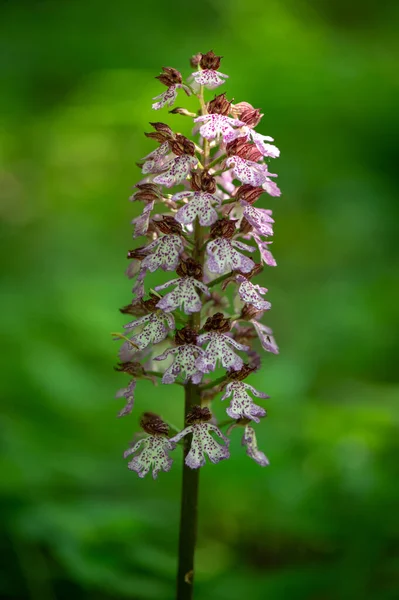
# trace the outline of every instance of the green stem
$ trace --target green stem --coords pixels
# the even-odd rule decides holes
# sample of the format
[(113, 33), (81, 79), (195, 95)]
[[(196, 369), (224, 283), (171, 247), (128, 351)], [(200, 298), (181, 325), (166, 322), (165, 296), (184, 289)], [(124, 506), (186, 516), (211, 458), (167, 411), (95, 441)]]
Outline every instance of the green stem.
[(226, 157), (226, 154), (222, 154), (222, 155), (216, 158), (211, 162), (208, 165), (208, 169), (212, 168), (213, 167)]
[[(152, 377), (162, 378), (164, 374), (164, 373), (152, 370), (146, 370), (144, 374)], [(184, 386), (184, 384), (180, 382), (176, 381), (175, 382), (176, 384), (182, 386)]]
[(223, 275), (219, 277), (208, 283), (207, 284), (208, 288), (210, 288), (221, 283), (230, 277), (234, 276), (233, 275), (233, 272), (229, 272), (229, 273)]
[[(186, 435), (184, 447), (184, 455), (182, 481), (180, 523), (178, 558), (177, 591), (176, 600), (192, 600), (193, 596), (194, 568), (194, 560), (197, 532), (198, 506), (199, 469), (191, 469), (184, 463), (190, 448), (191, 440)], [(185, 385), (185, 396), (184, 421), (194, 405), (201, 405), (201, 390), (199, 385), (195, 385), (190, 382)], [(195, 224), (194, 237), (193, 259), (203, 266), (204, 254), (204, 236), (203, 231), (197, 219)], [(190, 316), (189, 326), (197, 331), (200, 329), (201, 315), (199, 311)], [(209, 161), (210, 149), (208, 140), (203, 141), (203, 164), (205, 169)], [(207, 114), (206, 105), (204, 99), (204, 90), (202, 85), (198, 96), (201, 107), (201, 114)]]
[[(178, 557), (177, 592), (176, 600), (192, 600), (193, 596), (194, 570), (194, 560), (197, 532), (198, 506), (199, 469), (191, 469), (183, 462), (182, 486), (181, 499), (180, 526)], [(190, 383), (186, 385), (185, 394), (185, 418), (194, 405), (201, 404), (201, 392), (198, 385), (194, 385)], [(191, 440), (186, 437), (184, 447), (184, 460), (189, 452)]]
[(223, 376), (215, 380), (201, 386), (201, 391), (204, 391), (216, 386), (226, 381), (226, 376)]

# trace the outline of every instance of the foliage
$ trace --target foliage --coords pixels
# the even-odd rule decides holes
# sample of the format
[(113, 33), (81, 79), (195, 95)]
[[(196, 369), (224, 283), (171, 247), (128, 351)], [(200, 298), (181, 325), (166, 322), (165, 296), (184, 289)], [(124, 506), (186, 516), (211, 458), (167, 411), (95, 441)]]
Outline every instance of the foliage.
[[(1, 183), (4, 243), (2, 312), (3, 351), (2, 471), (3, 559), (2, 596), (48, 600), (70, 597), (160, 599), (173, 597), (180, 469), (159, 480), (140, 481), (128, 471), (121, 455), (137, 426), (134, 416), (116, 420), (120, 402), (112, 399), (121, 377), (110, 369), (116, 351), (108, 333), (115, 329), (115, 307), (124, 304), (130, 283), (123, 278), (120, 260), (131, 241), (127, 220), (136, 216), (127, 198), (139, 174), (133, 161), (151, 151), (153, 145), (140, 133), (153, 116), (149, 102), (160, 88), (154, 77), (166, 59), (171, 67), (186, 64), (193, 48), (223, 53), (227, 95), (266, 108), (262, 131), (275, 137), (282, 152), (278, 182), (284, 193), (273, 205), (276, 235), (273, 251), (279, 266), (260, 277), (274, 307), (269, 322), (279, 339), (280, 357), (268, 356), (263, 370), (252, 378), (253, 385), (273, 396), (259, 444), (266, 451), (272, 465), (262, 471), (240, 451), (238, 438), (231, 441), (236, 460), (204, 467), (201, 486), (198, 598), (262, 600), (266, 598), (392, 600), (398, 596), (398, 497), (395, 454), (397, 447), (397, 309), (393, 292), (397, 259), (394, 143), (398, 127), (396, 69), (395, 3), (371, 4), (283, 0), (207, 2), (194, 15), (184, 2), (141, 4), (89, 0), (85, 2), (2, 2), (0, 27), (2, 72), (6, 80), (1, 92)], [(157, 394), (150, 382), (143, 382), (136, 400), (138, 414), (150, 408), (180, 426), (181, 412), (165, 387)], [(185, 134), (181, 116), (170, 115)]]

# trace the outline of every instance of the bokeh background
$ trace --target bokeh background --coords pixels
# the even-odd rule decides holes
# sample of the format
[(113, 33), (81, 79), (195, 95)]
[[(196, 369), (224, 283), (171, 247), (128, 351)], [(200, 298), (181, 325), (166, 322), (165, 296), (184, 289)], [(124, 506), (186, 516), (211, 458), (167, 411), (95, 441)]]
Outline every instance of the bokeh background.
[[(155, 388), (145, 381), (138, 386), (135, 414), (122, 420), (115, 417), (122, 403), (112, 397), (128, 380), (112, 370), (118, 348), (109, 335), (125, 322), (116, 309), (130, 301), (130, 283), (124, 276), (126, 250), (132, 246), (130, 222), (137, 208), (126, 200), (140, 175), (135, 163), (155, 146), (143, 136), (150, 120), (166, 120), (168, 112), (152, 113), (150, 99), (164, 89), (154, 78), (162, 65), (174, 66), (188, 76), (190, 55), (211, 49), (224, 56), (221, 70), (229, 75), (227, 95), (263, 108), (265, 116), (258, 130), (275, 137), (282, 158), (273, 162), (284, 196), (268, 199), (276, 220), (273, 250), (279, 266), (262, 274), (273, 308), (268, 316), (282, 354), (265, 357), (263, 369), (253, 377), (253, 383), (270, 394), (267, 420), (258, 428), (260, 445), (272, 464), (264, 470), (244, 455), (238, 435), (233, 436), (231, 460), (202, 469), (196, 595), (197, 600), (333, 599), (392, 600), (399, 597), (398, 440), (398, 305), (394, 287), (398, 255), (397, 156), (398, 115), (397, 42), (398, 3), (337, 0), (215, 0), (136, 3), (129, 0), (1, 1), (0, 56), (2, 83), (0, 96), (3, 293), (1, 297), (3, 390), (1, 475), (2, 557), (1, 597), (40, 600), (61, 600), (69, 598), (167, 600), (174, 595), (181, 456), (171, 473), (140, 481), (121, 458), (136, 429), (138, 414), (152, 408), (180, 426), (183, 402), (179, 387)], [(183, 117), (171, 115), (168, 122), (179, 131), (187, 127)]]

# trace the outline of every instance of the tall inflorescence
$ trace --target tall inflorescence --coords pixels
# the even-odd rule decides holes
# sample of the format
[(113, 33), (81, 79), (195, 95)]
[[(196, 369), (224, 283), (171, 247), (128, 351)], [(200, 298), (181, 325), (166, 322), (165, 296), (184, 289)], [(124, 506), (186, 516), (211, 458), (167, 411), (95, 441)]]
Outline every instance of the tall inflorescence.
[[(193, 121), (193, 141), (162, 122), (151, 122), (152, 132), (144, 134), (158, 145), (140, 164), (143, 176), (130, 200), (142, 204), (142, 213), (133, 220), (133, 238), (145, 237), (147, 242), (129, 252), (128, 277), (134, 280), (132, 302), (121, 309), (122, 313), (132, 315), (134, 319), (126, 324), (118, 369), (131, 377), (127, 387), (118, 392), (117, 397), (124, 397), (127, 403), (118, 416), (128, 415), (133, 409), (135, 389), (144, 378), (165, 385), (183, 385), (186, 391), (185, 426), (181, 431), (174, 431), (157, 415), (147, 412), (141, 418), (142, 433), (124, 455), (130, 458), (128, 466), (142, 477), (151, 472), (155, 479), (161, 470), (169, 471), (173, 463), (172, 452), (184, 437), (185, 464), (193, 470), (203, 466), (207, 457), (213, 464), (229, 457), (229, 437), (220, 431), (223, 426), (230, 425), (227, 434), (237, 427), (242, 427), (242, 442), (248, 455), (262, 466), (268, 465), (268, 458), (258, 449), (254, 426), (267, 412), (253, 400), (269, 398), (246, 381), (260, 366), (259, 348), (277, 354), (278, 350), (271, 331), (260, 319), (272, 306), (264, 297), (268, 290), (253, 281), (265, 266), (277, 265), (270, 251), (274, 223), (271, 210), (259, 207), (260, 197), (281, 195), (267, 164), (279, 155), (279, 149), (272, 144), (273, 139), (255, 131), (263, 115), (247, 102), (231, 103), (223, 92), (206, 102), (203, 91), (220, 87), (228, 76), (218, 72), (221, 57), (210, 52), (192, 57), (191, 65), (197, 69), (184, 84), (180, 71), (166, 66), (157, 78), (167, 89), (154, 99), (153, 110), (173, 106), (180, 90), (199, 99), (198, 115), (185, 108), (175, 108), (169, 112)], [(229, 418), (218, 425), (210, 410), (211, 404), (228, 399), (230, 403), (226, 411)], [(169, 281), (150, 289), (147, 275), (160, 271), (171, 273)], [(223, 368), (223, 375), (213, 378), (208, 374)]]

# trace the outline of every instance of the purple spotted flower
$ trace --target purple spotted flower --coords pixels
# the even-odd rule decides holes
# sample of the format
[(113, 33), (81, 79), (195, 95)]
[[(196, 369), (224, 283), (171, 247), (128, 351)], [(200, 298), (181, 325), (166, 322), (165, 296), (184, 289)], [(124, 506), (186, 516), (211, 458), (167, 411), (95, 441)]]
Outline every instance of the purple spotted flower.
[(204, 350), (197, 345), (197, 333), (187, 326), (176, 332), (175, 339), (176, 347), (168, 349), (160, 355), (153, 359), (159, 361), (165, 360), (169, 356), (173, 356), (174, 360), (171, 366), (165, 372), (162, 379), (162, 383), (167, 384), (173, 383), (180, 374), (184, 373), (183, 382), (186, 383), (191, 380), (193, 384), (198, 384), (202, 380), (203, 372), (199, 370), (196, 364), (197, 357), (205, 355)]
[(198, 160), (193, 156), (184, 154), (173, 159), (165, 165), (165, 172), (158, 175), (152, 180), (156, 183), (163, 185), (168, 188), (172, 187), (184, 181), (192, 169), (196, 167)]
[(139, 350), (142, 350), (151, 344), (157, 344), (166, 338), (168, 331), (174, 329), (175, 325), (174, 317), (169, 313), (164, 313), (157, 309), (156, 311), (141, 317), (140, 318), (125, 325), (124, 328), (130, 331), (139, 327), (143, 326), (142, 331), (130, 338), (131, 343)]
[(225, 393), (221, 400), (224, 400), (232, 395), (232, 399), (230, 405), (226, 411), (229, 416), (234, 419), (240, 419), (244, 418), (259, 422), (259, 417), (265, 416), (266, 412), (263, 408), (255, 404), (248, 393), (249, 390), (254, 396), (261, 398), (268, 398), (269, 396), (257, 390), (252, 386), (242, 381), (233, 381), (227, 384)]
[(165, 372), (162, 378), (162, 383), (166, 384), (170, 384), (174, 383), (179, 374), (184, 373), (183, 383), (186, 383), (191, 380), (195, 385), (201, 382), (203, 374), (198, 368), (196, 364), (196, 361), (198, 357), (204, 354), (204, 350), (194, 345), (183, 345), (178, 347), (168, 349), (160, 355), (153, 359), (157, 361), (165, 360), (169, 356), (174, 356), (174, 361), (170, 367)]
[(169, 67), (163, 67), (162, 69), (163, 73), (156, 77), (161, 83), (167, 86), (167, 90), (154, 98), (157, 102), (151, 105), (154, 110), (158, 110), (162, 108), (166, 105), (171, 106), (173, 105), (177, 96), (177, 89), (183, 89), (189, 96), (191, 93), (190, 88), (186, 85), (182, 83), (182, 77), (180, 72), (173, 68)]
[[(211, 415), (208, 409), (195, 406), (187, 418), (187, 427), (173, 437), (170, 441), (176, 444), (188, 434), (192, 434), (191, 446), (185, 460), (186, 465), (192, 469), (196, 469), (205, 465), (206, 462), (205, 457), (206, 455), (212, 463), (217, 463), (222, 460), (230, 457), (229, 448), (228, 448), (230, 441), (220, 430), (218, 427), (210, 423)], [(220, 444), (212, 435), (214, 432), (225, 444)]]
[(269, 172), (266, 164), (256, 162), (242, 158), (236, 155), (234, 155), (227, 158), (226, 165), (232, 169), (235, 177), (243, 184), (248, 184), (255, 187), (261, 187), (272, 196), (280, 196), (281, 192), (275, 183), (269, 178), (278, 176)]
[(196, 364), (199, 369), (207, 373), (215, 370), (218, 362), (220, 361), (223, 367), (227, 369), (240, 370), (243, 364), (243, 360), (229, 347), (232, 346), (236, 349), (242, 351), (247, 351), (249, 347), (239, 343), (229, 336), (215, 332), (207, 332), (199, 336), (198, 343), (203, 344), (208, 343), (204, 356), (200, 356), (197, 360)]
[(251, 231), (250, 236), (252, 236), (258, 247), (262, 262), (270, 266), (277, 266), (276, 260), (269, 249), (269, 246), (273, 243), (270, 241), (264, 241), (255, 233)]
[(163, 216), (161, 221), (153, 221), (153, 223), (163, 234), (141, 250), (141, 253), (143, 257), (141, 265), (141, 269), (147, 270), (153, 272), (160, 268), (166, 271), (175, 270), (179, 262), (179, 258), (184, 250), (184, 246), (181, 236), (181, 226), (172, 216)]
[(199, 71), (192, 73), (191, 78), (193, 81), (193, 87), (197, 90), (201, 85), (209, 89), (214, 89), (224, 83), (224, 81), (228, 76), (218, 71), (222, 57), (215, 55), (213, 51), (200, 55), (198, 64), (201, 69)]
[(170, 160), (170, 154), (169, 143), (166, 141), (153, 151), (144, 158), (145, 161), (142, 167), (142, 174), (157, 174), (162, 172), (166, 165)]
[(251, 271), (255, 264), (253, 260), (237, 251), (236, 249), (253, 252), (254, 248), (236, 240), (231, 240), (223, 238), (216, 238), (208, 243), (207, 248), (208, 259), (207, 264), (208, 268), (211, 273), (225, 274), (233, 270), (241, 271), (247, 273)]
[(268, 236), (273, 236), (273, 229), (272, 225), (274, 221), (271, 215), (272, 211), (267, 209), (263, 209), (257, 208), (242, 199), (240, 203), (243, 208), (243, 215), (253, 228), (254, 232), (259, 235)]
[(166, 295), (158, 302), (157, 307), (167, 312), (172, 312), (178, 308), (182, 308), (186, 314), (191, 314), (201, 310), (202, 304), (200, 297), (197, 291), (202, 292), (205, 296), (209, 297), (210, 293), (207, 286), (201, 281), (203, 274), (203, 269), (197, 262), (190, 258), (185, 260), (181, 260), (176, 271), (180, 277), (172, 280), (155, 288), (156, 291), (161, 291), (172, 285), (176, 286), (174, 290)]
[(246, 139), (247, 141), (252, 140), (262, 156), (277, 158), (280, 153), (279, 149), (275, 146), (265, 142), (271, 142), (275, 140), (272, 137), (263, 135), (255, 131), (254, 129), (259, 123), (263, 115), (260, 111), (247, 102), (240, 102), (232, 107), (232, 111), (234, 115), (245, 123), (245, 126), (241, 128), (237, 133), (237, 137)]
[(154, 104), (153, 102), (152, 107), (154, 110), (158, 110), (162, 108), (167, 105), (172, 106), (175, 101), (177, 96), (177, 92), (179, 88), (184, 90), (190, 96), (190, 88), (183, 84), (176, 84), (171, 86), (165, 91), (153, 98), (153, 100), (158, 100)]
[(116, 394), (116, 398), (120, 398), (122, 397), (126, 399), (126, 404), (124, 408), (119, 412), (118, 416), (121, 417), (131, 413), (134, 405), (134, 398), (135, 390), (137, 383), (136, 379), (132, 379), (127, 387), (119, 390)]
[(170, 471), (173, 462), (168, 453), (175, 448), (175, 444), (167, 438), (168, 426), (158, 416), (151, 413), (145, 413), (142, 418), (140, 423), (145, 432), (149, 434), (148, 436), (143, 438), (138, 441), (124, 453), (124, 459), (135, 454), (128, 464), (129, 469), (136, 472), (140, 478), (144, 478), (151, 469), (153, 478), (156, 479), (160, 471)]
[(242, 445), (246, 446), (246, 451), (247, 455), (253, 459), (261, 466), (268, 466), (269, 462), (265, 454), (258, 449), (256, 435), (255, 431), (250, 425), (246, 425), (245, 428), (242, 440)]
[(216, 88), (224, 84), (228, 76), (218, 71), (210, 69), (205, 69), (205, 70), (194, 72), (191, 76), (195, 83), (199, 86), (203, 86), (211, 90)]
[(211, 226), (218, 218), (218, 214), (212, 205), (220, 206), (221, 199), (207, 192), (199, 191), (185, 191), (175, 194), (171, 199), (176, 202), (187, 199), (188, 203), (182, 206), (175, 215), (175, 219), (180, 223), (185, 225), (192, 224), (197, 216), (201, 226)]
[(142, 213), (139, 216), (132, 220), (132, 224), (134, 227), (133, 238), (135, 238), (146, 235), (148, 230), (151, 213), (154, 207), (155, 201), (153, 200), (144, 206)]
[(263, 299), (261, 296), (265, 294), (268, 290), (260, 285), (251, 283), (247, 278), (240, 274), (236, 276), (236, 280), (240, 285), (238, 289), (238, 293), (241, 300), (246, 303), (249, 304), (259, 310), (269, 310), (271, 307), (271, 303)]
[(261, 154), (266, 157), (278, 158), (280, 154), (280, 150), (274, 145), (265, 142), (275, 141), (272, 137), (263, 135), (250, 128), (246, 126), (240, 129), (239, 133), (239, 137), (243, 137), (247, 139), (252, 139), (252, 140)]
[(205, 284), (191, 277), (184, 277), (175, 279), (154, 288), (157, 292), (165, 289), (175, 284), (175, 289), (171, 292), (167, 294), (158, 302), (157, 307), (167, 312), (171, 312), (180, 307), (187, 314), (191, 314), (200, 311), (202, 306), (202, 303), (196, 289), (197, 288), (207, 296), (210, 296), (210, 292)]
[(274, 354), (278, 354), (279, 350), (275, 340), (273, 336), (273, 333), (271, 329), (255, 319), (251, 319), (250, 321), (254, 327), (261, 343), (263, 349)]
[(241, 369), (243, 365), (243, 359), (232, 350), (231, 346), (237, 350), (244, 351), (250, 350), (248, 346), (241, 344), (225, 333), (230, 332), (230, 319), (224, 317), (222, 313), (219, 312), (208, 318), (204, 326), (205, 333), (198, 336), (197, 342), (199, 345), (208, 344), (205, 350), (205, 354), (197, 359), (196, 366), (204, 373), (214, 371), (219, 361), (224, 368), (237, 371)]
[(243, 123), (237, 119), (236, 119), (219, 114), (210, 114), (201, 116), (194, 119), (194, 123), (204, 123), (199, 130), (202, 137), (209, 140), (218, 139), (222, 138), (223, 142), (226, 143), (235, 139), (236, 135), (235, 129), (232, 127), (239, 127), (243, 125)]

